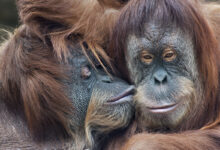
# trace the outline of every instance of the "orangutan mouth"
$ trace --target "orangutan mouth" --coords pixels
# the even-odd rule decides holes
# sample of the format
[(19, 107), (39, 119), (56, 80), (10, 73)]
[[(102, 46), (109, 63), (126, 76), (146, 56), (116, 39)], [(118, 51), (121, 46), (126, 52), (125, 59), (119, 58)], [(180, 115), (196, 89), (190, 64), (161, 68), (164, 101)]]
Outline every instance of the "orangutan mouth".
[(119, 103), (129, 102), (133, 100), (133, 95), (135, 91), (135, 87), (133, 86), (131, 86), (124, 91), (116, 96), (112, 98), (107, 101), (107, 104), (121, 104)]
[(162, 113), (167, 113), (172, 111), (177, 108), (178, 104), (179, 103), (174, 103), (176, 104), (172, 104), (156, 107), (147, 107), (148, 110), (152, 113), (159, 113), (157, 114)]

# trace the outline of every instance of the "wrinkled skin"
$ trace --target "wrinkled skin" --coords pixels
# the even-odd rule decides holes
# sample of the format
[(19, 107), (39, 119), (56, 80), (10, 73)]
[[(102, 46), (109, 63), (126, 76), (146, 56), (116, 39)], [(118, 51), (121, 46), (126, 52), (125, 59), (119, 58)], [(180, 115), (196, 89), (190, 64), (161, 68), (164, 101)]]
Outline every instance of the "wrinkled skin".
[(188, 113), (198, 113), (196, 108), (204, 103), (203, 101), (196, 101), (196, 97), (197, 93), (202, 93), (201, 88), (201, 84), (199, 78), (194, 49), (191, 38), (188, 33), (184, 33), (182, 30), (175, 27), (160, 27), (153, 23), (146, 24), (144, 35), (140, 37), (139, 36), (131, 35), (128, 39), (127, 55), (126, 58), (127, 64), (131, 78), (137, 88), (137, 92), (135, 96), (137, 115), (140, 125), (141, 126), (150, 130), (175, 130), (184, 126), (185, 119), (193, 119), (188, 117)]

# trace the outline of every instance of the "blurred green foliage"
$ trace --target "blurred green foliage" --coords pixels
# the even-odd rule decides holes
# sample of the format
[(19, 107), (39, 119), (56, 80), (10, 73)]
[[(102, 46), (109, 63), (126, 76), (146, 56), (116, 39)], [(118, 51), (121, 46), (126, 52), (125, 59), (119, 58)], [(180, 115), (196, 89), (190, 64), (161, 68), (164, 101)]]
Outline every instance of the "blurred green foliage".
[(15, 0), (0, 0), (0, 28), (10, 27), (14, 27), (18, 26), (18, 18), (17, 11), (16, 7)]

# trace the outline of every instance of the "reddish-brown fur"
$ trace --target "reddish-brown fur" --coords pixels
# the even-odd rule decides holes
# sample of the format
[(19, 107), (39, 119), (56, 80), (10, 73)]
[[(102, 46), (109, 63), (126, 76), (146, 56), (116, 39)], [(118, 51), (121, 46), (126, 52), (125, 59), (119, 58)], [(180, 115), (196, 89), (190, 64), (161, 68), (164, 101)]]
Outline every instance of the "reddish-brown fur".
[(63, 87), (59, 81), (65, 78), (63, 70), (56, 57), (47, 45), (46, 45), (35, 35), (31, 31), (28, 27), (24, 25), (15, 31), (15, 35), (5, 44), (4, 49), (2, 49), (1, 67), (1, 79), (2, 85), (1, 89), (2, 95), (1, 99), (6, 105), (8, 109), (19, 115), (24, 116), (31, 131), (35, 134), (41, 136), (40, 134), (46, 134), (50, 129), (50, 131), (54, 130), (57, 136), (66, 135), (68, 131), (67, 124), (68, 126), (67, 120), (68, 122), (67, 114), (71, 112), (71, 105), (63, 90), (62, 91)]
[[(102, 49), (107, 41), (110, 32), (119, 11), (113, 8), (116, 4), (106, 7), (105, 1), (102, 5), (96, 0), (92, 1), (82, 0), (51, 0), (47, 1), (41, 0), (17, 0), (17, 4), (20, 18), (22, 25), (15, 31), (13, 36), (1, 46), (0, 80), (1, 82), (1, 102), (5, 103), (9, 111), (13, 112), (25, 120), (30, 130), (36, 137), (40, 139), (51, 132), (56, 138), (69, 136), (71, 134), (69, 130), (70, 119), (68, 117), (69, 113), (74, 113), (74, 106), (71, 105), (63, 90), (64, 86), (59, 82), (66, 79), (65, 70), (60, 62), (68, 57), (68, 41), (75, 40), (82, 42), (86, 41), (95, 56), (101, 55), (108, 60), (107, 56)], [(122, 4), (117, 3), (117, 8)]]
[[(125, 78), (129, 78), (125, 60), (126, 50), (126, 41), (129, 34), (133, 33), (141, 36), (143, 24), (150, 20), (159, 18), (161, 20), (161, 24), (167, 24), (171, 22), (175, 24), (182, 29), (191, 33), (195, 44), (195, 52), (197, 56), (201, 80), (205, 91), (204, 96), (205, 106), (197, 109), (198, 115), (194, 116), (192, 115), (187, 117), (194, 119), (187, 119), (182, 126), (181, 131), (196, 129), (198, 130), (174, 134), (150, 134), (146, 133), (138, 134), (129, 139), (123, 149), (131, 149), (135, 150), (140, 149), (185, 149), (219, 149), (220, 134), (218, 125), (220, 122), (220, 110), (219, 87), (219, 74), (220, 66), (219, 59), (220, 53), (218, 37), (219, 29), (216, 27), (219, 21), (219, 16), (220, 12), (218, 7), (212, 9), (208, 8), (208, 12), (203, 13), (202, 8), (207, 5), (200, 5), (200, 1), (184, 0), (167, 0), (154, 2), (149, 0), (131, 0), (122, 10), (119, 20), (117, 21), (113, 32), (112, 39), (108, 53), (113, 60), (122, 76)], [(110, 147), (118, 141), (112, 142), (109, 149), (119, 149), (120, 146)], [(159, 7), (156, 17), (152, 13), (156, 7)], [(172, 11), (172, 17), (171, 17), (168, 9), (164, 5), (168, 5)], [(156, 3), (155, 7), (150, 3)], [(148, 6), (152, 6), (152, 9)]]
[(218, 150), (220, 146), (219, 143), (220, 138), (219, 137), (220, 133), (220, 129), (219, 127), (208, 130), (203, 130), (187, 131), (182, 133), (174, 134), (152, 134), (144, 133), (138, 134), (129, 139), (125, 146), (123, 146), (122, 150), (141, 150), (145, 149), (150, 150)]
[(74, 34), (79, 35), (83, 41), (87, 41), (90, 48), (94, 49), (93, 47), (97, 48), (96, 45), (104, 46), (109, 38), (109, 34), (111, 31), (119, 12), (119, 7), (123, 5), (123, 1), (119, 2), (116, 0), (104, 1), (106, 0), (94, 0), (90, 1), (84, 0), (51, 0), (47, 1), (41, 0), (36, 1), (34, 0), (17, 0), (18, 8), (20, 13), (19, 14), (22, 22), (27, 25), (31, 27), (34, 32), (40, 37), (45, 38), (43, 37), (48, 36), (52, 39), (51, 42), (59, 57), (65, 56), (69, 53), (66, 50), (66, 45), (65, 40), (69, 35)]
[[(1, 47), (0, 56), (0, 68), (1, 72), (0, 77), (1, 84), (0, 88), (1, 94), (1, 101), (7, 106), (7, 110), (14, 113), (24, 119), (32, 133), (38, 137), (44, 137), (47, 132), (51, 132), (56, 137), (67, 137), (70, 133), (68, 126), (69, 122), (68, 114), (73, 113), (74, 109), (65, 95), (63, 85), (58, 81), (65, 79), (64, 72), (65, 71), (60, 63), (60, 59), (68, 57), (68, 51), (67, 47), (69, 39), (79, 39), (80, 42), (86, 41), (91, 49), (97, 56), (102, 55), (108, 61), (106, 54), (102, 51), (109, 39), (109, 34), (120, 12), (120, 9), (123, 4), (116, 1), (99, 0), (101, 4), (96, 1), (74, 0), (17, 0), (19, 14), (23, 25), (17, 29), (12, 37)], [(212, 76), (208, 79), (213, 80), (217, 83), (217, 77)], [(211, 109), (219, 105), (214, 106), (215, 103), (210, 101)], [(213, 115), (212, 123), (218, 117)], [(203, 65), (211, 66), (209, 61)], [(212, 86), (218, 86), (214, 84), (208, 84), (207, 87)], [(212, 93), (216, 97), (215, 88)], [(218, 17), (212, 17), (214, 21)]]

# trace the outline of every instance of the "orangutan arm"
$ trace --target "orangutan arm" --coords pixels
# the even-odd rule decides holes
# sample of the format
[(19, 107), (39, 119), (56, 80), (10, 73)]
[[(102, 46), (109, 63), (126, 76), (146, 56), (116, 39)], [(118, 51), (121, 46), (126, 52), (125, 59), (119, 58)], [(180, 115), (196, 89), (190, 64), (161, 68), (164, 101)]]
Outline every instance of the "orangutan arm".
[(219, 150), (220, 148), (220, 127), (218, 127), (214, 129), (201, 130), (193, 131), (189, 131), (177, 134), (152, 134), (144, 133), (135, 135), (130, 138), (123, 147), (122, 150)]

